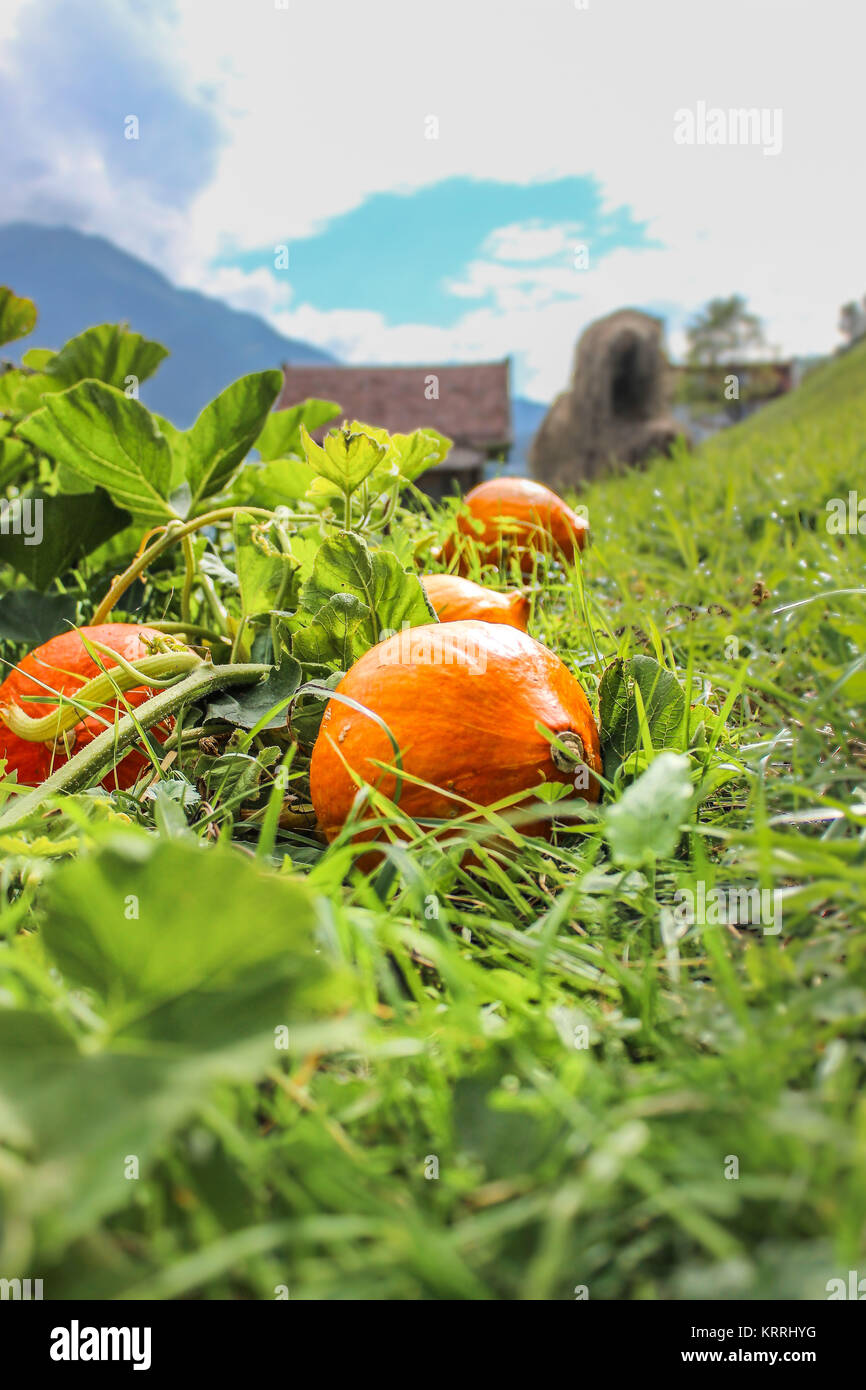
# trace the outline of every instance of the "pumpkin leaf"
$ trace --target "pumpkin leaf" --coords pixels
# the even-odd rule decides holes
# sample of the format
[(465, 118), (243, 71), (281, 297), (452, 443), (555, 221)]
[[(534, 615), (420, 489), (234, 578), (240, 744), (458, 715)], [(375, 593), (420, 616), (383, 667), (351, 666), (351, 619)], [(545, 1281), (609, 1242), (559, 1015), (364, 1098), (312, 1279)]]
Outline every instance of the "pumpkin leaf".
[(57, 356), (56, 350), (32, 347), (25, 350), (21, 355), (21, 362), (23, 366), (35, 372), (44, 371), (49, 362)]
[(254, 445), (264, 462), (302, 455), (303, 447), (301, 432), (302, 425), (310, 433), (339, 416), (342, 409), (336, 402), (310, 398), (294, 406), (271, 412)]
[(371, 613), (366, 604), (352, 594), (342, 593), (335, 595), (322, 605), (312, 622), (294, 634), (292, 652), (300, 662), (331, 666), (346, 670), (372, 645), (369, 639)]
[(179, 508), (182, 515), (186, 516), (191, 496), (191, 492), (186, 481), (187, 455), (186, 450), (187, 432), (180, 429), (167, 419), (152, 411), (151, 413), (160, 431), (168, 442), (172, 462), (170, 483), (168, 494), (170, 499), (174, 498), (180, 489), (185, 487), (188, 495), (186, 510)]
[(17, 296), (7, 287), (0, 287), (0, 344), (4, 344), (28, 335), (36, 325), (37, 313), (35, 304), (29, 299)]
[(21, 417), (38, 409), (46, 393), (58, 392), (63, 389), (62, 384), (43, 372), (31, 373), (14, 367), (0, 375), (0, 410), (10, 415)]
[(4, 490), (12, 482), (16, 481), (21, 474), (25, 472), (33, 460), (33, 454), (24, 442), (14, 438), (4, 437), (0, 439), (0, 490)]
[[(279, 956), (312, 927), (314, 916), (311, 896), (302, 883), (278, 883), (239, 869), (234, 854), (216, 853), (203, 857), (198, 846), (191, 851), (175, 842), (150, 841), (138, 835), (109, 842), (97, 856), (76, 861), (54, 880), (46, 901), (44, 940), (48, 952), (68, 980), (92, 990), (109, 1003), (114, 1014), (121, 1012), (124, 1002), (169, 999), (185, 991), (225, 989), (243, 970)], [(253, 899), (262, 905), (279, 888), (282, 892), (286, 911), (268, 911), (253, 933), (240, 928)], [(243, 913), (232, 913), (227, 904), (238, 896), (241, 879), (245, 885)], [(136, 912), (128, 911), (127, 894), (134, 893)]]
[(0, 597), (0, 641), (27, 642), (32, 646), (40, 645), (75, 622), (77, 603), (74, 595), (66, 594), (45, 595), (29, 589), (16, 589)]
[(323, 689), (335, 689), (345, 675), (345, 669), (330, 670), (329, 666), (306, 662), (303, 667), (304, 684), (292, 710), (291, 725), (292, 734), (303, 745), (310, 747), (315, 743), (328, 702), (322, 693)]
[(271, 523), (263, 524), (249, 515), (239, 514), (234, 517), (235, 562), (241, 597), (242, 616), (244, 620), (262, 613), (270, 613), (280, 608), (282, 595), (295, 567), (295, 562), (291, 554), (285, 552), (271, 535)]
[(308, 495), (312, 485), (317, 480), (314, 472), (303, 460), (295, 458), (279, 458), (264, 464), (249, 462), (235, 479), (232, 489), (232, 498), (240, 503), (274, 510), (279, 506), (292, 506)]
[(371, 479), (371, 484), (375, 486), (378, 479), (380, 485), (398, 476), (407, 481), (412, 481), (423, 472), (443, 461), (452, 446), (452, 441), (430, 426), (416, 430), (410, 434), (389, 434), (386, 429), (372, 426), (358, 421), (352, 421), (348, 427), (350, 431), (367, 434), (386, 449), (381, 472)]
[(305, 426), (301, 423), (300, 434), (306, 460), (316, 474), (326, 479), (346, 495), (353, 493), (375, 468), (382, 464), (387, 453), (387, 447), (366, 433), (358, 432), (345, 428), (328, 432), (321, 447), (310, 436)]
[(352, 594), (366, 606), (368, 613), (365, 623), (367, 646), (373, 645), (394, 631), (436, 621), (418, 575), (404, 569), (395, 553), (384, 550), (370, 551), (363, 539), (353, 533), (343, 532), (322, 543), (314, 562), (311, 576), (301, 589), (301, 608), (316, 617), (321, 607), (337, 594)]
[[(280, 703), (289, 701), (299, 687), (303, 675), (300, 665), (290, 656), (284, 655), (279, 666), (274, 668), (264, 680), (252, 685), (221, 693), (209, 702), (204, 713), (204, 720), (219, 719), (245, 730), (253, 729)], [(261, 725), (261, 731), (286, 728), (286, 709), (284, 708)]]
[(45, 404), (19, 426), (17, 432), (58, 464), (65, 464), (89, 483), (104, 487), (114, 502), (132, 513), (138, 519), (156, 522), (178, 517), (167, 499), (172, 477), (170, 447), (151, 414), (140, 402), (103, 383), (89, 380), (48, 398)]
[(191, 506), (196, 507), (203, 499), (222, 492), (259, 436), (282, 386), (282, 373), (275, 369), (244, 376), (227, 388), (204, 408), (191, 428), (173, 441), (174, 448), (182, 451), (185, 476), (191, 490)]
[(261, 873), (253, 864), (217, 847), (211, 853), (181, 840), (160, 840), (128, 832), (114, 835), (93, 854), (57, 869), (46, 899), (44, 948), (68, 981), (87, 988), (104, 1004), (107, 1021), (80, 1043), (56, 1016), (22, 1008), (0, 1009), (0, 1049), (5, 1057), (0, 1087), (0, 1142), (18, 1145), (26, 1155), (13, 1194), (22, 1219), (38, 1219), (45, 1247), (61, 1246), (130, 1199), (123, 1155), (136, 1154), (144, 1173), (168, 1135), (195, 1113), (216, 1082), (257, 1080), (273, 1062), (275, 1026), (302, 1024), (330, 1002), (334, 992), (324, 958), (316, 952), (314, 900), (304, 883)]
[(604, 834), (616, 863), (632, 868), (673, 855), (693, 796), (689, 759), (681, 754), (663, 751), (651, 764), (644, 773), (626, 788), (619, 800), (607, 807), (604, 817)]
[[(664, 748), (674, 741), (683, 723), (685, 695), (675, 676), (652, 658), (644, 655), (636, 655), (627, 660), (618, 659), (604, 670), (599, 689), (599, 715), (605, 776), (612, 781), (620, 768), (642, 744), (642, 725), (648, 734), (654, 748)], [(643, 714), (635, 693), (636, 686), (642, 701)]]
[(0, 376), (0, 409), (19, 416), (29, 415), (40, 407), (45, 396), (59, 393), (87, 379), (101, 381), (137, 399), (138, 384), (150, 377), (168, 353), (162, 345), (131, 331), (124, 325), (105, 324), (90, 328), (70, 340), (58, 351), (32, 348), (22, 355), (22, 364), (27, 370), (15, 369)]
[(46, 589), (54, 579), (66, 573), (84, 556), (92, 552), (129, 524), (130, 514), (116, 506), (102, 488), (91, 492), (21, 499), (39, 507), (41, 519), (39, 540), (20, 534), (0, 535), (0, 563), (6, 563), (25, 576), (39, 589)]
[(104, 324), (91, 327), (70, 340), (56, 353), (47, 354), (37, 349), (27, 355), (27, 366), (39, 365), (39, 369), (64, 389), (91, 378), (122, 390), (137, 390), (138, 384), (151, 376), (168, 354), (168, 349), (161, 344), (129, 330), (125, 324)]
[(401, 476), (409, 481), (414, 481), (419, 475), (442, 462), (452, 448), (452, 441), (432, 428), (419, 429), (408, 435), (398, 434), (391, 435), (391, 455), (396, 463)]

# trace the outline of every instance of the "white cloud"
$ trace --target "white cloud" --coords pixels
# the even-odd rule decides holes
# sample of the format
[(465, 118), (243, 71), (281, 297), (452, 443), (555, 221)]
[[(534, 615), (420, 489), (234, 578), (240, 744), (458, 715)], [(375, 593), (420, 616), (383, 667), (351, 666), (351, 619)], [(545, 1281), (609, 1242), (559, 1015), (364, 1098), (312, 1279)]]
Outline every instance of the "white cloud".
[[(443, 0), (425, 7), (400, 0), (300, 0), (239, 6), (235, 0), (176, 0), (169, 53), (186, 91), (206, 100), (226, 138), (221, 148), (202, 150), (216, 167), (186, 208), (168, 209), (144, 190), (120, 199), (96, 147), (65, 147), (64, 187), (94, 204), (90, 226), (160, 263), (175, 278), (268, 314), (275, 325), (363, 361), (519, 353), (526, 366), (525, 388), (545, 395), (566, 381), (575, 337), (592, 317), (627, 303), (673, 305), (671, 339), (677, 342), (683, 314), (716, 293), (743, 292), (783, 352), (826, 350), (835, 344), (837, 306), (866, 290), (863, 250), (866, 192), (861, 174), (862, 57), (866, 10), (843, 0), (732, 0), (712, 10), (688, 0), (592, 0), (588, 11), (561, 0)], [(606, 213), (625, 205), (664, 249), (617, 251), (575, 280), (566, 256), (574, 228), (521, 223), (498, 229), (452, 288), (468, 309), (454, 329), (387, 325), (375, 313), (320, 313), (256, 271), (248, 275), (211, 269), (219, 253), (296, 241), (380, 190), (409, 191), (457, 175), (531, 184), (553, 178), (588, 175), (599, 181)], [(673, 135), (676, 110), (708, 106), (782, 108), (785, 139), (779, 156), (765, 159), (760, 148), (677, 145)], [(438, 116), (439, 140), (425, 140), (425, 117)], [(154, 29), (167, 52), (167, 10)], [(47, 159), (46, 196), (58, 174)]]
[(0, 8), (0, 41), (5, 41), (13, 37), (17, 30), (21, 10), (27, 0), (6, 0)]
[(221, 134), (213, 95), (190, 84), (181, 56), (173, 49), (171, 15), (155, 0), (143, 0), (131, 7), (116, 0), (14, 0), (9, 7), (4, 0), (0, 79), (0, 185), (3, 189), (2, 220), (29, 220), (101, 233), (126, 249), (174, 272), (184, 256), (195, 259), (186, 211), (214, 175)]
[[(288, 11), (248, 9), (240, 27), (233, 6), (209, 5), (206, 25), (196, 4), (181, 2), (186, 44), (195, 75), (203, 80), (227, 52), (226, 95), (241, 112), (215, 179), (192, 209), (197, 241), (252, 247), (302, 236), (375, 191), (416, 188), (442, 178), (464, 175), (530, 184), (547, 178), (593, 174), (602, 188), (607, 211), (625, 204), (664, 250), (622, 251), (592, 265), (577, 285), (565, 259), (574, 228), (501, 227), (452, 290), (466, 299), (493, 291), (499, 312), (472, 308), (453, 330), (375, 325), (375, 315), (321, 315), (316, 325), (378, 360), (428, 356), (431, 342), (456, 353), (522, 354), (527, 368), (526, 388), (545, 395), (565, 383), (576, 335), (591, 318), (627, 303), (660, 303), (692, 310), (714, 294), (741, 291), (767, 322), (770, 339), (786, 352), (824, 351), (835, 345), (838, 304), (866, 289), (863, 252), (866, 188), (859, 177), (863, 43), (866, 11), (834, 0), (737, 0), (711, 13), (691, 0), (594, 0), (587, 11), (560, 0), (440, 0), (434, 7), (407, 6), (403, 0), (289, 0)], [(674, 113), (701, 100), (718, 106), (783, 108), (783, 152), (769, 160), (759, 148), (682, 147), (674, 142)], [(564, 263), (521, 279), (513, 264), (560, 255)], [(424, 140), (426, 115), (439, 118), (440, 139)], [(300, 307), (286, 319), (298, 333)]]
[(534, 265), (507, 266), (496, 262), (479, 260), (471, 262), (461, 280), (449, 282), (446, 287), (451, 294), (463, 299), (481, 299), (492, 298), (497, 308), (505, 314), (519, 309), (537, 307), (563, 297), (573, 296), (577, 288), (577, 270), (566, 266)]
[(562, 259), (572, 252), (574, 243), (579, 241), (583, 234), (580, 224), (567, 224), (545, 225), (536, 221), (508, 225), (494, 230), (486, 239), (480, 251), (496, 260), (524, 262), (538, 262), (555, 258)]
[(275, 324), (277, 318), (289, 305), (292, 299), (292, 291), (289, 283), (275, 278), (265, 267), (259, 267), (251, 271), (246, 271), (239, 267), (221, 266), (208, 270), (204, 283), (197, 268), (191, 273), (188, 265), (186, 272), (178, 276), (178, 283), (187, 288), (203, 289), (210, 296), (221, 300), (235, 308), (253, 313), (266, 318)]

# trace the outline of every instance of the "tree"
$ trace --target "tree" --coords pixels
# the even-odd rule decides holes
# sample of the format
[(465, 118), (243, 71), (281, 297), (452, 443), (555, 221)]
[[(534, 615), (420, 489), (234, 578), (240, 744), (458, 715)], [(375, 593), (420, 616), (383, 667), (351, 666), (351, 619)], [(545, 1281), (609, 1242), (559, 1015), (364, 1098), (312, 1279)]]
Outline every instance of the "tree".
[(852, 301), (842, 306), (840, 311), (839, 330), (850, 345), (866, 335), (866, 295), (861, 302)]
[(686, 334), (689, 343), (688, 360), (690, 364), (711, 366), (740, 359), (754, 348), (766, 348), (762, 323), (758, 317), (747, 310), (745, 298), (736, 294), (726, 298), (712, 299), (687, 327)]

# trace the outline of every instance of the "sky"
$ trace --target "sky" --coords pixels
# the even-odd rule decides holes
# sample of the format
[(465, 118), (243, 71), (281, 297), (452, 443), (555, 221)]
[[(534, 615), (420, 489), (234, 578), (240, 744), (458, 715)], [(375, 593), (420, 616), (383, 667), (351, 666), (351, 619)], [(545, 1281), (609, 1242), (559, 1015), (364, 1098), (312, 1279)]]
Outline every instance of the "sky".
[[(838, 307), (866, 293), (866, 191), (861, 143), (865, 7), (852, 0), (423, 0), (1, 0), (0, 19), (0, 221), (30, 220), (102, 234), (184, 285), (263, 315), (282, 333), (328, 349), (345, 362), (431, 363), (512, 358), (514, 391), (545, 402), (567, 385), (576, 339), (591, 321), (622, 306), (639, 307), (664, 318), (670, 353), (682, 356), (688, 320), (709, 298), (740, 292), (764, 321), (770, 346), (784, 355), (824, 353), (838, 345)], [(744, 108), (766, 113), (748, 142), (726, 113)]]

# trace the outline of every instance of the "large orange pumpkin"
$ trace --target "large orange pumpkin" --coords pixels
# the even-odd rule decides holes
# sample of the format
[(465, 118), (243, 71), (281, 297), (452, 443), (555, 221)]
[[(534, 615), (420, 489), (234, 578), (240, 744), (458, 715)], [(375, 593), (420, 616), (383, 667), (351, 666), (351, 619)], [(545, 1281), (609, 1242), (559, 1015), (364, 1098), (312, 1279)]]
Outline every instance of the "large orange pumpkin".
[[(162, 637), (156, 630), (140, 625), (113, 623), (70, 630), (54, 637), (24, 657), (0, 685), (0, 759), (6, 759), (6, 775), (16, 770), (20, 784), (31, 786), (38, 785), (107, 727), (103, 720), (114, 721), (119, 701), (114, 699), (75, 726), (55, 742), (33, 742), (18, 737), (3, 723), (3, 709), (16, 705), (33, 720), (52, 713), (57, 707), (45, 687), (60, 694), (73, 694), (100, 673), (100, 667), (87, 652), (82, 637), (107, 645), (129, 662), (148, 655), (143, 639)], [(148, 762), (145, 755), (132, 749), (103, 781), (105, 788), (130, 787)], [(144, 684), (128, 691), (124, 698), (135, 708), (154, 692)], [(99, 654), (106, 670), (116, 665), (109, 656)], [(126, 711), (121, 703), (120, 715)]]
[(425, 575), (422, 582), (428, 597), (440, 621), (445, 622), (472, 619), (508, 625), (526, 631), (530, 608), (529, 596), (520, 591), (501, 593), (491, 590), (459, 576), (447, 574)]
[(589, 528), (587, 521), (576, 513), (551, 489), (527, 479), (504, 476), (483, 482), (466, 494), (463, 510), (457, 515), (458, 535), (448, 537), (442, 548), (442, 557), (448, 565), (456, 558), (460, 572), (467, 572), (472, 546), (461, 537), (471, 538), (477, 548), (480, 562), (496, 564), (515, 553), (524, 574), (532, 571), (538, 554), (546, 554), (570, 561), (585, 544)]
[[(541, 781), (575, 782), (587, 800), (597, 801), (600, 787), (593, 776), (576, 779), (576, 767), (558, 755), (535, 727), (537, 722), (564, 739), (592, 772), (601, 772), (599, 739), (592, 713), (580, 684), (555, 654), (520, 630), (506, 625), (469, 620), (410, 628), (369, 649), (335, 689), (383, 720), (400, 746), (403, 770), (441, 790), (434, 790), (403, 779), (398, 805), (414, 818), (450, 819), (467, 811), (460, 798), (485, 806), (538, 786)], [(375, 765), (375, 759), (395, 766), (394, 748), (379, 723), (345, 703), (333, 699), (328, 703), (312, 756), (310, 775), (312, 801), (320, 829), (332, 841), (348, 818), (357, 789), (349, 769), (394, 799), (396, 778)], [(542, 821), (523, 827), (526, 833), (547, 835), (550, 822)]]

